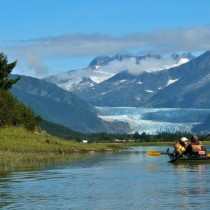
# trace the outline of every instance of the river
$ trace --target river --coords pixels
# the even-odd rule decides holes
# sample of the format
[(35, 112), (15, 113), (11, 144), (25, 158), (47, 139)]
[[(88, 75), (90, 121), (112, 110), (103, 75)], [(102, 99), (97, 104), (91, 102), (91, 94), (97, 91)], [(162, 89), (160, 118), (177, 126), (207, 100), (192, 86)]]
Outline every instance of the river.
[(90, 157), (71, 163), (51, 166), (41, 169), (26, 171), (19, 171), (6, 174), (0, 174), (0, 208), (5, 209), (53, 209), (92, 210), (142, 210), (147, 209), (152, 210), (175, 209), (203, 209), (201, 210), (209, 209), (210, 187), (210, 165), (176, 165), (169, 163), (167, 155), (153, 156), (149, 156), (145, 153), (147, 150), (166, 151), (166, 147), (135, 147), (116, 153), (100, 154), (90, 155)]

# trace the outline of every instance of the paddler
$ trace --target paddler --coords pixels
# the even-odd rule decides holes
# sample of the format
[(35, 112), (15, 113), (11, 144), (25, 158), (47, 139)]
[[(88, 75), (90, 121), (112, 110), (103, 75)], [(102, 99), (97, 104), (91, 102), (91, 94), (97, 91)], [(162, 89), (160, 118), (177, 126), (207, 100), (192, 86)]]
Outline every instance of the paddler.
[(175, 151), (174, 152), (175, 156), (181, 156), (185, 151), (188, 146), (188, 139), (186, 137), (182, 137), (181, 139), (180, 137), (180, 140), (175, 142), (173, 146), (175, 147)]
[(202, 147), (202, 143), (196, 135), (193, 135), (191, 138), (191, 144), (189, 144), (183, 154), (189, 156), (206, 156), (206, 149), (203, 145)]

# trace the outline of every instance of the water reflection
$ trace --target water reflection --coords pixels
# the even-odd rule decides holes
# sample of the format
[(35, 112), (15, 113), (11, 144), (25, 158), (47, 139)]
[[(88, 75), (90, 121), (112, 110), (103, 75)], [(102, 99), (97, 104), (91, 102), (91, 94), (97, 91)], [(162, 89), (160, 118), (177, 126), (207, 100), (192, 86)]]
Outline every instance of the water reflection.
[(59, 165), (40, 170), (16, 172), (9, 174), (4, 174), (0, 175), (0, 207), (6, 209), (80, 209), (97, 209), (127, 209), (157, 209), (169, 209), (173, 206), (173, 209), (207, 209), (210, 195), (210, 165), (175, 165), (168, 163), (168, 159), (167, 155), (163, 155), (152, 157), (145, 154), (147, 150), (167, 151), (165, 147), (139, 147), (120, 152), (116, 154), (97, 154), (86, 159), (72, 163)]

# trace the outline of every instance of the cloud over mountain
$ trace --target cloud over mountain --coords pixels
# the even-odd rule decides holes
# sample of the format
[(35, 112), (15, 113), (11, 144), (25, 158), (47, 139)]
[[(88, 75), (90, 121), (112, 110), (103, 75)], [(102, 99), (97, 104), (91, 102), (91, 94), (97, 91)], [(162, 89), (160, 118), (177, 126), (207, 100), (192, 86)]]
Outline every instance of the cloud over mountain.
[(139, 61), (139, 63), (138, 64), (134, 56), (130, 58), (125, 60), (120, 61), (116, 60), (111, 62), (107, 65), (100, 67), (100, 70), (104, 72), (107, 72), (111, 73), (116, 74), (124, 70), (126, 70), (130, 73), (136, 75), (140, 74), (143, 72), (153, 72), (171, 68), (187, 62), (190, 61), (186, 58), (182, 58), (181, 60), (176, 60), (175, 58), (169, 57), (161, 57), (157, 59), (158, 58), (152, 57), (147, 57)]
[[(41, 77), (46, 75), (50, 69), (49, 65), (45, 64), (47, 63), (64, 60), (77, 57), (81, 57), (81, 59), (88, 56), (96, 56), (120, 53), (133, 53), (137, 54), (156, 53), (162, 53), (160, 54), (179, 52), (186, 52), (205, 51), (210, 49), (210, 43), (209, 39), (210, 35), (210, 25), (194, 28), (163, 29), (144, 33), (129, 34), (117, 37), (99, 34), (84, 34), (80, 33), (57, 36), (58, 37), (46, 37), (28, 40), (22, 40), (18, 42), (5, 44), (0, 48), (8, 54), (12, 55), (14, 59), (18, 59), (22, 69), (28, 70), (32, 71), (27, 73), (37, 77)], [(135, 61), (128, 60), (129, 64), (123, 64), (125, 67), (133, 65), (132, 69), (137, 72), (139, 71), (139, 67), (135, 65)], [(112, 63), (113, 66), (120, 65), (116, 63)], [(146, 69), (147, 64), (142, 62)]]

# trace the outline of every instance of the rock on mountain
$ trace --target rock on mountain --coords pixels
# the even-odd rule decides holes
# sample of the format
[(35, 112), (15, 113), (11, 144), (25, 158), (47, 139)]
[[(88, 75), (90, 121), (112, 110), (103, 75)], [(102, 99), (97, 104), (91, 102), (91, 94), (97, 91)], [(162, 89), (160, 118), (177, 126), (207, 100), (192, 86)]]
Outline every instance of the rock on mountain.
[(62, 89), (55, 85), (42, 80), (30, 77), (24, 76), (20, 76), (21, 78), (13, 87), (11, 90), (12, 94), (19, 100), (33, 109), (37, 115), (39, 115), (46, 120), (63, 125), (71, 128), (76, 131), (87, 133), (103, 132), (118, 133), (125, 131), (125, 132), (129, 132), (129, 126), (123, 123), (118, 123), (114, 124), (102, 121), (101, 119), (97, 117), (95, 108), (83, 100), (71, 93)]

